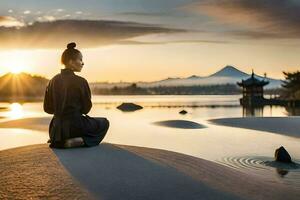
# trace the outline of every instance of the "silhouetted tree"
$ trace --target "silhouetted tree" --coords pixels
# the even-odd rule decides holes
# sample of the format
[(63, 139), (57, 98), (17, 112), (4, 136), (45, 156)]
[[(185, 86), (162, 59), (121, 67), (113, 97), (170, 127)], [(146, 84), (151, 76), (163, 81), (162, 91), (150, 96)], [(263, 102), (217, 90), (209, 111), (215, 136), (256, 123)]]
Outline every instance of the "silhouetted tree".
[(282, 97), (288, 99), (296, 100), (300, 100), (300, 71), (295, 71), (297, 72), (283, 72), (285, 79), (282, 84), (283, 90), (283, 92)]

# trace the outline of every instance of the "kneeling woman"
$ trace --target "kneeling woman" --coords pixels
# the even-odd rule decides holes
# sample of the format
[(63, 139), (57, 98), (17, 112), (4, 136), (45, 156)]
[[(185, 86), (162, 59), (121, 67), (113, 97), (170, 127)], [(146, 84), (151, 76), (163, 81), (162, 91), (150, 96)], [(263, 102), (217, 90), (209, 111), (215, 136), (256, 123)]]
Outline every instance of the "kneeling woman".
[(74, 72), (80, 72), (84, 64), (82, 60), (82, 55), (79, 50), (75, 49), (76, 45), (75, 43), (69, 43), (67, 48), (63, 53), (61, 59), (62, 64), (64, 64), (65, 68), (60, 70), (62, 71), (53, 77), (48, 84), (45, 94), (44, 103), (44, 111), (50, 114), (54, 114), (49, 126), (50, 146), (60, 148), (72, 146), (79, 142), (87, 146), (94, 146), (99, 144), (103, 139), (109, 127), (109, 121), (105, 118), (93, 118), (88, 116), (87, 114), (90, 110), (92, 106), (90, 89), (87, 81), (83, 78), (74, 74)]

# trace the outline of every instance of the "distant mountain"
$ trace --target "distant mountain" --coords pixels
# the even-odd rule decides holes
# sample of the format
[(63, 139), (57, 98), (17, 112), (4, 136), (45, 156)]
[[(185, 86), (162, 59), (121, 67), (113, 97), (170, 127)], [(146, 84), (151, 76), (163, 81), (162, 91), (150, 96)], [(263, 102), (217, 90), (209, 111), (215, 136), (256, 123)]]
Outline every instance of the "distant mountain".
[(199, 76), (193, 75), (187, 78), (188, 79), (198, 79), (202, 77)]
[(235, 77), (239, 78), (248, 76), (250, 75), (246, 73), (239, 70), (232, 66), (227, 66), (222, 69), (211, 75), (208, 77), (228, 77), (232, 78)]
[[(252, 75), (244, 72), (232, 66), (226, 66), (213, 74), (208, 76), (201, 76), (193, 75), (186, 78), (168, 78), (163, 80), (151, 82), (138, 82), (136, 83), (139, 87), (143, 87), (174, 86), (195, 86), (216, 85), (231, 84), (235, 84), (243, 79), (245, 80)], [(128, 87), (133, 83), (125, 82), (121, 82), (117, 83), (90, 83), (91, 88), (102, 88), (123, 87)], [(255, 75), (255, 77), (261, 80), (263, 79), (271, 82), (265, 87), (268, 89), (281, 87), (281, 80), (277, 79), (262, 77), (264, 76)]]
[[(172, 79), (170, 78), (163, 80), (154, 82), (146, 83), (139, 83), (137, 84), (141, 87), (147, 87), (168, 86), (184, 86), (205, 85), (210, 85), (231, 84), (235, 84), (243, 79), (248, 79), (251, 75), (239, 70), (236, 68), (232, 66), (227, 66), (213, 74), (205, 77), (198, 76), (194, 75), (187, 78), (176, 78)], [(265, 87), (269, 89), (272, 88), (277, 88), (281, 87), (281, 80), (262, 77), (264, 76), (255, 75), (255, 77), (261, 80), (263, 79), (269, 81), (270, 83)]]

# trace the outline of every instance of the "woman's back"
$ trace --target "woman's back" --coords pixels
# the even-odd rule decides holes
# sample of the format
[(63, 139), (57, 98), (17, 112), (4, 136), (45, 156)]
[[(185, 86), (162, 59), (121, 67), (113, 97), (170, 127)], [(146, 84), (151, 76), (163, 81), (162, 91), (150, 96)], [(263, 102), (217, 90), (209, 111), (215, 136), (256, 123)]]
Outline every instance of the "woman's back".
[(63, 117), (76, 114), (87, 114), (90, 110), (92, 106), (91, 99), (91, 94), (89, 86), (86, 80), (79, 76), (75, 75), (73, 71), (69, 69), (62, 69), (60, 74), (58, 74), (51, 79), (47, 87), (44, 102), (44, 109), (47, 113), (52, 114), (56, 116)]

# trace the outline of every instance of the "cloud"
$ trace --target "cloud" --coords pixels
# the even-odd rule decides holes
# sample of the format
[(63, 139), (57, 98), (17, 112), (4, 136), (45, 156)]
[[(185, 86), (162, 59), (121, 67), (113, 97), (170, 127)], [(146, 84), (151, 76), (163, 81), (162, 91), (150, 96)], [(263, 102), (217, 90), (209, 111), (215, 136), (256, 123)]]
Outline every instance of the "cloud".
[(23, 12), (25, 15), (26, 13), (26, 15), (31, 13), (31, 11), (29, 10), (27, 10)]
[(138, 16), (153, 17), (161, 17), (170, 16), (170, 13), (166, 12), (122, 12), (118, 14), (122, 15), (133, 16)]
[(133, 37), (143, 36), (151, 34), (169, 34), (186, 32), (186, 30), (180, 29), (167, 28), (156, 25), (130, 22), (97, 20), (56, 20), (58, 21), (46, 22), (36, 22), (30, 25), (18, 28), (10, 27), (0, 27), (0, 38), (1, 48), (40, 48), (44, 49), (51, 48), (65, 48), (66, 44), (71, 41), (77, 42), (80, 48), (90, 48), (105, 45), (116, 44), (120, 41), (135, 38)]
[(293, 0), (200, 0), (202, 1), (197, 0), (197, 1), (185, 7), (190, 10), (213, 17), (222, 23), (233, 25), (240, 30), (227, 33), (234, 34), (251, 38), (300, 38), (300, 4)]
[(44, 21), (55, 21), (55, 17), (54, 16), (46, 15), (44, 16), (39, 17), (38, 16), (37, 21), (43, 22)]
[(116, 44), (123, 45), (157, 45), (174, 44), (202, 44), (206, 43), (219, 44), (225, 44), (230, 43), (229, 41), (217, 40), (183, 40), (167, 41), (149, 42), (140, 41), (128, 40), (124, 40), (119, 42)]
[(24, 26), (24, 23), (12, 17), (8, 16), (0, 16), (0, 27), (17, 27)]

